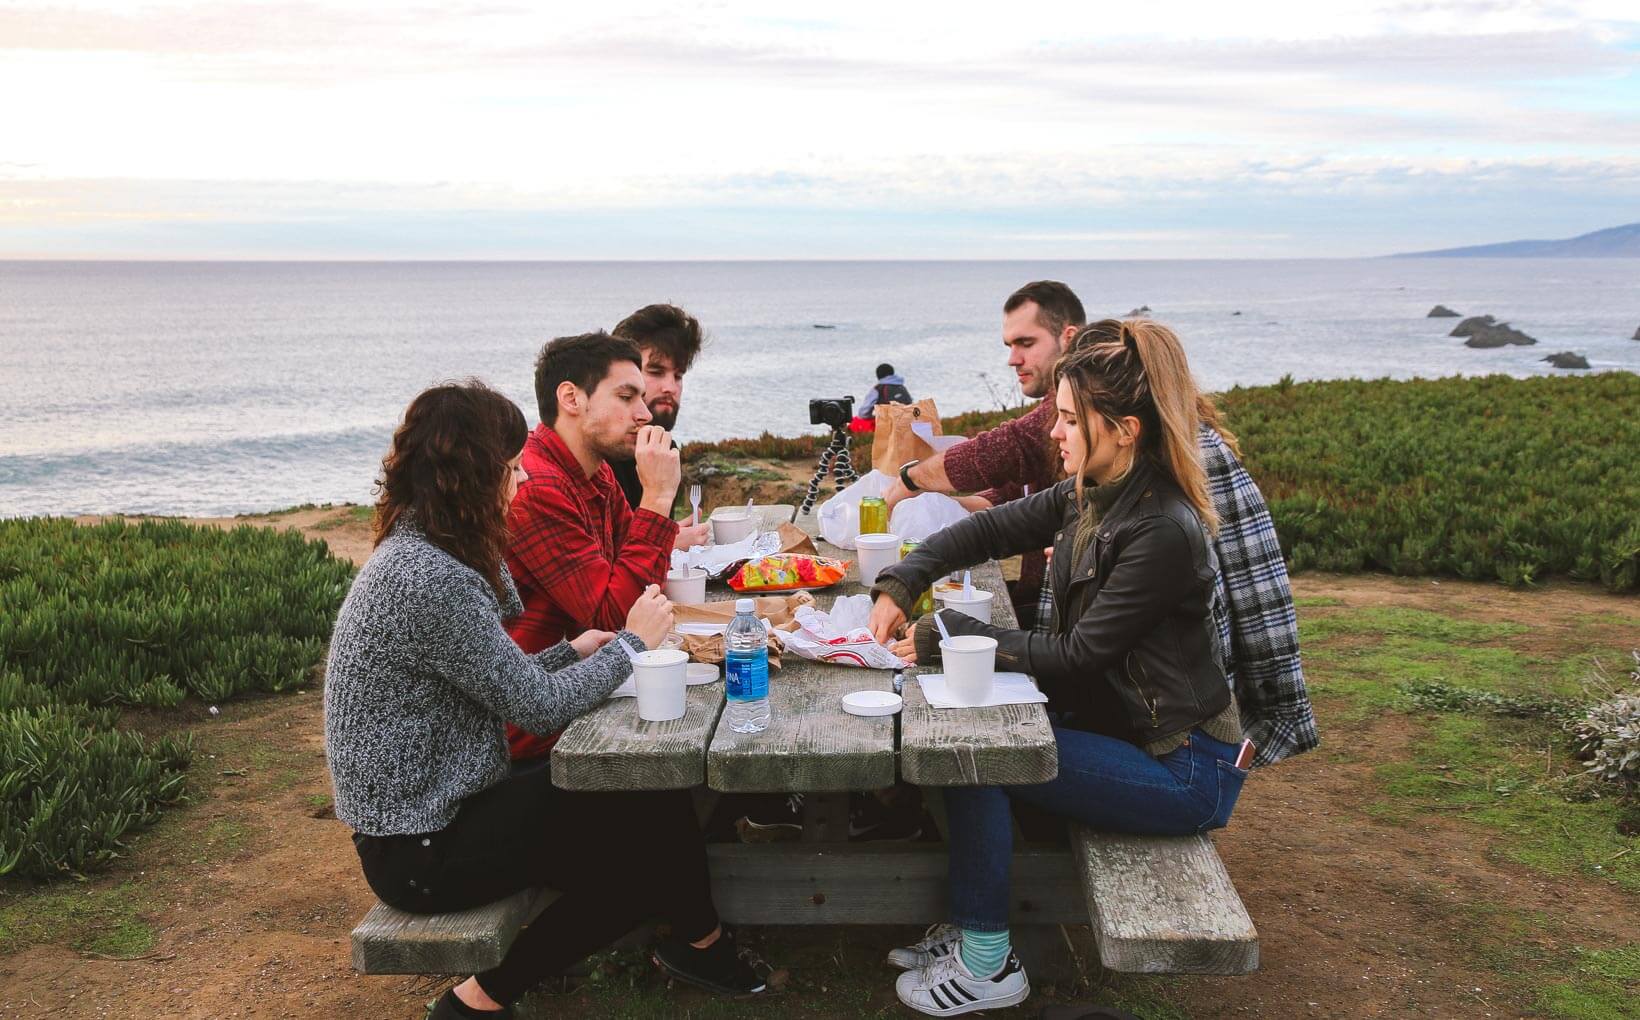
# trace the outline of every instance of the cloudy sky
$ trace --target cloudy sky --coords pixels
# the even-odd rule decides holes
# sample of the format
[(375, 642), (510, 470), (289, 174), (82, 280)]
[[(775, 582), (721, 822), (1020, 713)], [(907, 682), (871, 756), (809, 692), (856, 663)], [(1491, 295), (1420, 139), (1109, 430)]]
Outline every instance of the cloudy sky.
[(950, 4), (884, 2), (587, 4), (285, 2), (59, 3), (0, 0), (0, 257), (187, 258), (964, 258), (1348, 256), (1525, 237), (1560, 237), (1640, 219), (1640, 5), (1636, 0), (1304, 2), (1162, 0), (1116, 5), (1011, 0), (982, 15), (949, 15)]

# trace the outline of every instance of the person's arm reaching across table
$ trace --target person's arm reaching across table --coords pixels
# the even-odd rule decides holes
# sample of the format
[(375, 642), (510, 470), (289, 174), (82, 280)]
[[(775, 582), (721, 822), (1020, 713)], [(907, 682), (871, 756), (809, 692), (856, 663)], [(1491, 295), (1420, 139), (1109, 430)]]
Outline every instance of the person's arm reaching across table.
[[(1053, 402), (1044, 400), (1024, 415), (978, 434), (946, 451), (914, 463), (906, 472), (918, 491), (932, 491), (945, 493), (991, 491), (983, 494), (987, 503), (995, 503), (989, 496), (1001, 488), (1028, 483), (1043, 489), (1052, 471), (1052, 460), (1048, 435), (1056, 418)], [(900, 501), (915, 494), (897, 477), (883, 496), (891, 509)]]

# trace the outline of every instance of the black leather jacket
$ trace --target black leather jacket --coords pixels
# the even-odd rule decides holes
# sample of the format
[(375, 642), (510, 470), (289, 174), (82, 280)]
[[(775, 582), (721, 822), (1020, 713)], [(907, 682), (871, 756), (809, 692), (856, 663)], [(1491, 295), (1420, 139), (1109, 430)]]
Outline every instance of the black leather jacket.
[(984, 634), (998, 639), (998, 669), (1030, 673), (1050, 698), (1049, 709), (1074, 714), (1073, 724), (1147, 745), (1188, 730), (1225, 710), (1231, 695), (1215, 650), (1209, 606), (1216, 567), (1205, 531), (1192, 506), (1168, 474), (1142, 457), (1123, 483), (1080, 559), (1073, 562), (1073, 544), (1079, 518), (1073, 481), (979, 513), (930, 537), (903, 561), (883, 573), (893, 581), (877, 586), (909, 610), (904, 598), (952, 570), (1053, 545), (1050, 579), (1054, 596), (1052, 634), (998, 628), (952, 611), (941, 615), (952, 634)]

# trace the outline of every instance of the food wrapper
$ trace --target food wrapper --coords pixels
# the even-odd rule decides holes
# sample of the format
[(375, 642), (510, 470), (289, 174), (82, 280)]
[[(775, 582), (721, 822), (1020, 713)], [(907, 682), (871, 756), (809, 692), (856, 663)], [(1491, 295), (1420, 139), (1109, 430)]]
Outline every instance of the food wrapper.
[[(704, 633), (711, 629), (720, 635), (734, 617), (736, 600), (721, 600), (692, 605), (674, 605), (675, 622), (685, 637), (691, 632)], [(774, 595), (754, 598), (754, 614), (775, 629), (786, 630), (794, 626), (795, 612), (804, 606), (814, 604), (814, 597), (804, 591), (787, 595)]]
[(788, 553), (762, 557), (748, 561), (727, 578), (727, 583), (736, 592), (761, 592), (786, 591), (804, 588), (825, 588), (844, 579), (849, 562), (811, 555)]
[(786, 649), (798, 657), (835, 664), (875, 669), (901, 669), (906, 663), (873, 638), (867, 627), (872, 601), (868, 594), (838, 597), (829, 611), (820, 611), (810, 604), (796, 610), (796, 629), (783, 636)]
[[(723, 663), (726, 658), (726, 638), (722, 633), (713, 635), (683, 634), (681, 647), (693, 661), (715, 664)], [(771, 670), (781, 669), (781, 656), (785, 649), (782, 632), (770, 630), (767, 639), (768, 665)]]

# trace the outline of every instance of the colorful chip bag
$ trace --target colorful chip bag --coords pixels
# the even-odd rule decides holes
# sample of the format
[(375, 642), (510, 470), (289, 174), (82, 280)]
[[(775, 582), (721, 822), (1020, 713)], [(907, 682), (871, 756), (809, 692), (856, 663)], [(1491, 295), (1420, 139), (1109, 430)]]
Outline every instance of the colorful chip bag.
[(727, 578), (727, 583), (736, 592), (767, 592), (811, 588), (824, 588), (841, 581), (847, 573), (848, 562), (812, 555), (793, 553), (784, 553), (749, 560)]

